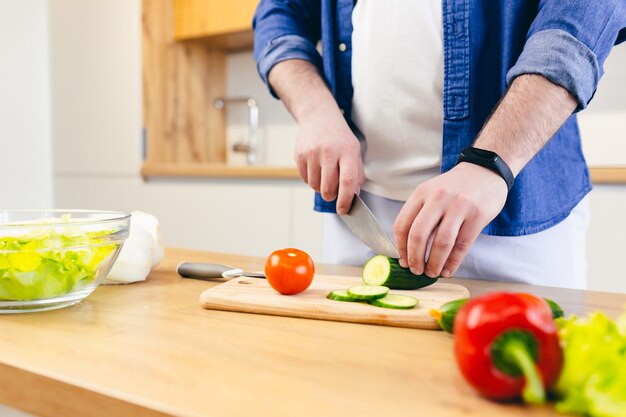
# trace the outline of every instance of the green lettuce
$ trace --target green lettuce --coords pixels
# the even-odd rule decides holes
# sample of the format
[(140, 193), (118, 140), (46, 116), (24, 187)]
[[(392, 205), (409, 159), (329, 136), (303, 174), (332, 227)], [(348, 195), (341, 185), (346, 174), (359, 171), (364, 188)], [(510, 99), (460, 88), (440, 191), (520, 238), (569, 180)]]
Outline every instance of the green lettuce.
[(615, 323), (599, 311), (585, 318), (572, 317), (567, 319), (558, 319), (559, 334), (564, 350), (564, 367), (556, 386), (557, 400), (556, 409), (561, 412), (600, 417), (626, 417), (626, 312)]
[(50, 229), (27, 236), (11, 237), (0, 237), (0, 300), (32, 300), (49, 298), (67, 294), (89, 285), (98, 277), (101, 265), (118, 247), (118, 243), (108, 243), (104, 237), (112, 232), (107, 230), (73, 234), (62, 234)]

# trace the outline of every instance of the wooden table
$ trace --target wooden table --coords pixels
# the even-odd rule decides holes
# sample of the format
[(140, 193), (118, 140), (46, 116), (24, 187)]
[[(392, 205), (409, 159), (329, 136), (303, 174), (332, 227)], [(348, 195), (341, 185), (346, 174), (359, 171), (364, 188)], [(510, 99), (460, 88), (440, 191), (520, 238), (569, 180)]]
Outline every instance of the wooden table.
[[(262, 268), (262, 259), (185, 250), (169, 249), (160, 267), (153, 271), (147, 282), (125, 286), (101, 286), (87, 300), (76, 306), (46, 313), (0, 316), (0, 402), (42, 416), (240, 416), (430, 416), (557, 416), (550, 408), (498, 404), (482, 399), (462, 380), (452, 357), (452, 337), (442, 332), (203, 310), (198, 305), (198, 296), (212, 283), (178, 278), (174, 268), (182, 260), (220, 262), (257, 270)], [(454, 280), (468, 287), (473, 295), (495, 289), (524, 290), (555, 299), (568, 312), (583, 313), (599, 309), (615, 317), (626, 301), (624, 295), (464, 280)], [(359, 275), (356, 268), (318, 266), (318, 273)]]

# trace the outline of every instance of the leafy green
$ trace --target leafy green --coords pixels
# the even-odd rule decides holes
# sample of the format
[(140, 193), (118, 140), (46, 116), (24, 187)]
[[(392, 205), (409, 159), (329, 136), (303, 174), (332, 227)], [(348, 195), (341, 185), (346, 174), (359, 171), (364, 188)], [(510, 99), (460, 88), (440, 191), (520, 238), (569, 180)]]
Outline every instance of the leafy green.
[(585, 318), (570, 317), (558, 319), (559, 333), (564, 350), (564, 367), (556, 387), (556, 391), (559, 398), (556, 405), (557, 411), (599, 417), (611, 417), (626, 416), (626, 312), (615, 323), (598, 311)]
[(32, 300), (60, 296), (80, 289), (93, 282), (98, 275), (100, 266), (118, 247), (118, 243), (108, 243), (104, 236), (111, 234), (109, 230), (81, 233), (59, 233), (50, 228), (27, 236), (9, 237), (0, 237), (0, 300)]

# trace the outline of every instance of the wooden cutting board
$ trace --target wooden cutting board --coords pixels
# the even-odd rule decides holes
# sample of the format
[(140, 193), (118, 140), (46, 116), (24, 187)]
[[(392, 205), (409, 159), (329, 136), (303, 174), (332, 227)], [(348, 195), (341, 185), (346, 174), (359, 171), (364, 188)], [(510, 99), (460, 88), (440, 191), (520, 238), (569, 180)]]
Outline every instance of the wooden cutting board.
[(311, 285), (305, 292), (290, 296), (281, 295), (272, 289), (265, 279), (240, 277), (206, 290), (200, 295), (200, 303), (203, 308), (230, 311), (338, 321), (424, 329), (438, 329), (437, 323), (429, 314), (430, 308), (437, 308), (449, 301), (461, 298), (469, 297), (469, 292), (465, 287), (455, 284), (439, 282), (428, 287), (413, 291), (401, 290), (392, 290), (393, 293), (410, 295), (418, 299), (420, 303), (412, 310), (397, 310), (377, 307), (362, 303), (330, 301), (326, 297), (331, 290), (348, 288), (363, 283), (359, 277), (351, 277), (316, 275)]

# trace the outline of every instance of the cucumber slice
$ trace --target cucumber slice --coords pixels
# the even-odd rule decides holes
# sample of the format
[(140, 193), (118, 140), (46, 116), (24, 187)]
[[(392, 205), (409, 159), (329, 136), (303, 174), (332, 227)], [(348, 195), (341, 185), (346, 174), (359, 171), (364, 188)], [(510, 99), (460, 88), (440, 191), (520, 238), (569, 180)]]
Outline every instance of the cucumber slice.
[(360, 301), (353, 298), (349, 295), (348, 296), (347, 290), (333, 290), (328, 294), (327, 298), (331, 300), (338, 301), (351, 302), (355, 302)]
[(389, 294), (382, 298), (369, 301), (369, 303), (375, 306), (380, 307), (394, 309), (412, 309), (418, 304), (418, 300), (416, 298), (404, 295), (394, 294)]
[(366, 262), (362, 273), (363, 281), (366, 285), (382, 286), (383, 285), (391, 289), (411, 290), (425, 287), (434, 284), (439, 278), (430, 278), (425, 275), (415, 275), (407, 268), (400, 267), (398, 260), (382, 255), (376, 255)]
[(362, 286), (357, 286), (349, 288), (347, 291), (348, 296), (356, 300), (362, 300), (369, 301), (385, 297), (389, 291), (389, 287), (379, 286), (370, 286), (364, 285)]

